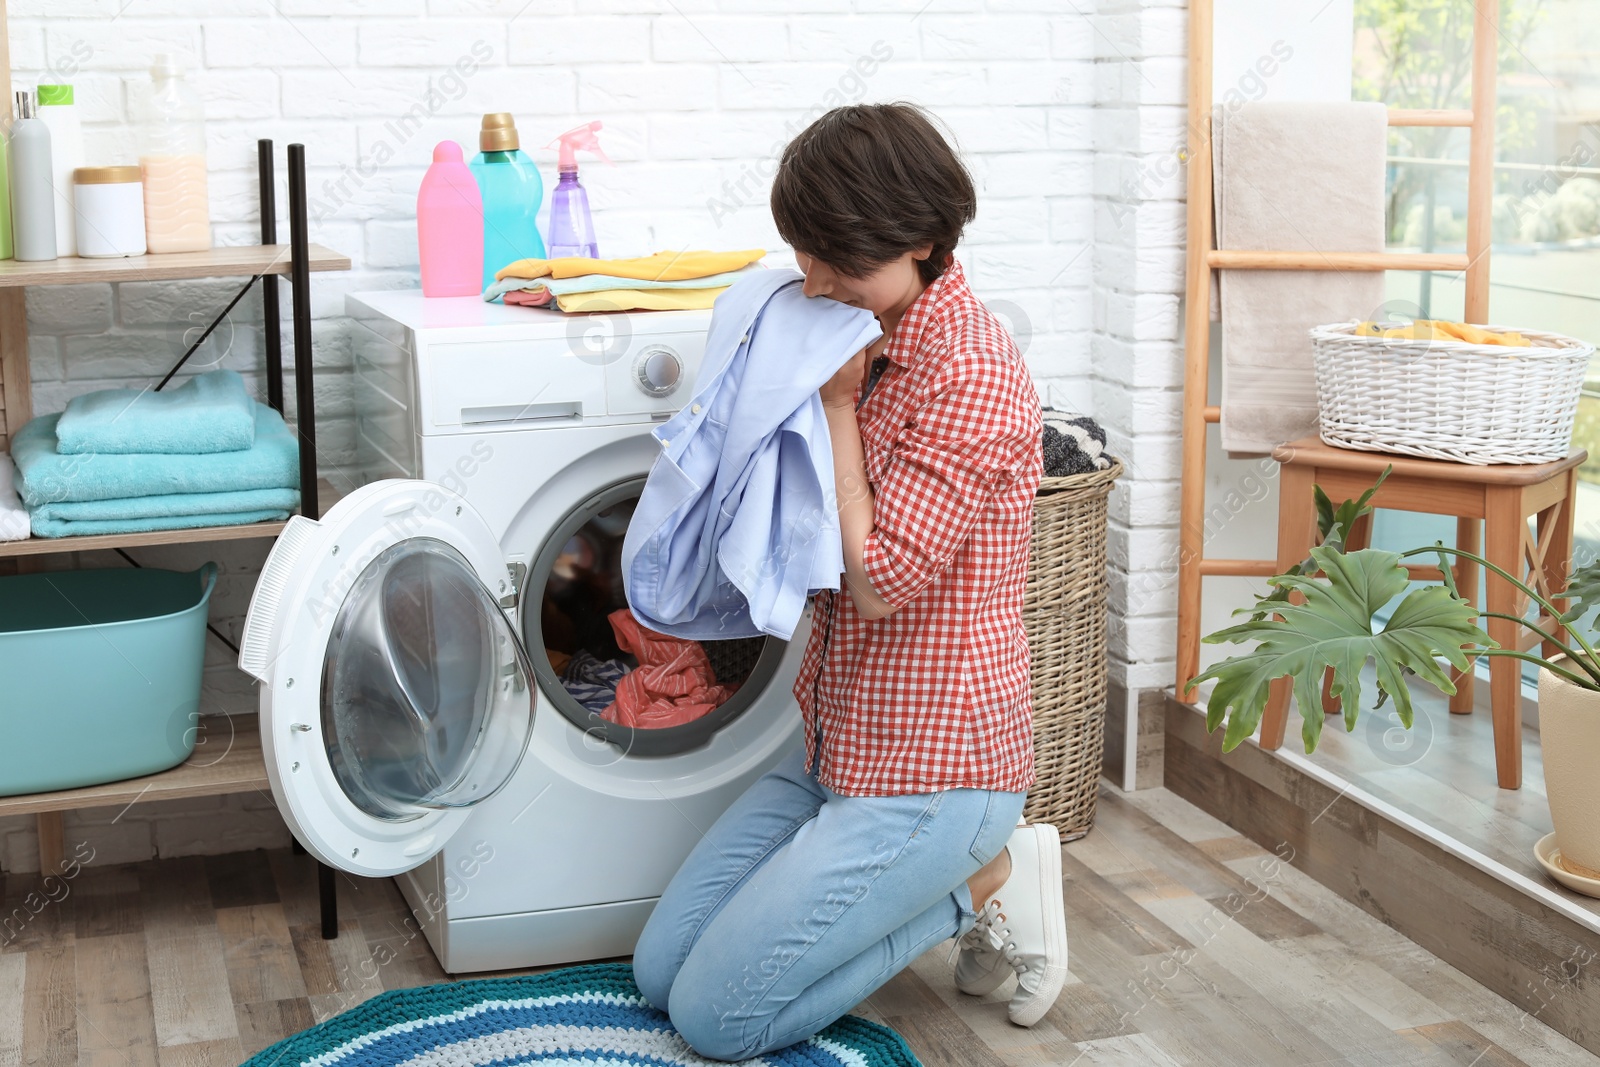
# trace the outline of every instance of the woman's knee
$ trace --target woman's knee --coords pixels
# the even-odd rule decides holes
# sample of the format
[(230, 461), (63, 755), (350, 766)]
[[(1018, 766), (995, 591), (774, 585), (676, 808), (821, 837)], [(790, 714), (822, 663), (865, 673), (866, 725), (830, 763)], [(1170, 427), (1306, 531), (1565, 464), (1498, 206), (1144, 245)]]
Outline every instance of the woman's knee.
[(681, 957), (668, 946), (656, 924), (647, 924), (636, 945), (633, 957), (634, 981), (647, 1001), (663, 1013), (668, 1011), (671, 990), (682, 963)]
[(749, 1036), (751, 1019), (737, 1004), (730, 1003), (706, 990), (691, 988), (687, 983), (673, 988), (668, 1013), (674, 1027), (694, 1051), (707, 1058), (728, 1061), (748, 1060), (764, 1051), (757, 1038)]

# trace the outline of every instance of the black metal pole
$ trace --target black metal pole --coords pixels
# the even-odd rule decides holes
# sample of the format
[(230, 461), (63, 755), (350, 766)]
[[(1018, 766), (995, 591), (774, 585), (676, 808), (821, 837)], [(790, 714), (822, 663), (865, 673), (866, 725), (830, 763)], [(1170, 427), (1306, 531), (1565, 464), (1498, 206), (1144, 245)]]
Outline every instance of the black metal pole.
[[(268, 404), (282, 415), (284, 408), (284, 398), (279, 293), (276, 275), (268, 275), (262, 279), (262, 302), (268, 395)], [(261, 240), (264, 245), (277, 244), (273, 142), (269, 139), (259, 139), (258, 144), (258, 169)]]
[(320, 516), (317, 482), (317, 461), (315, 439), (315, 410), (313, 385), (311, 312), (309, 294), (309, 252), (304, 144), (290, 144), (288, 148), (291, 269), (290, 273), (293, 308), (293, 340), (302, 503), (301, 514), (314, 519)]
[[(309, 252), (304, 149), (303, 144), (290, 144), (288, 148), (292, 315), (297, 417), (302, 502), (301, 513), (313, 519), (320, 516), (318, 496), (312, 358), (311, 316), (309, 296)], [(319, 862), (318, 871), (322, 935), (325, 940), (337, 938), (337, 898), (334, 871)], [(277, 321), (274, 313), (269, 324), (269, 361), (277, 334)], [(267, 165), (270, 169), (270, 142), (266, 142)], [(263, 231), (265, 240), (267, 217), (264, 212)]]
[(338, 935), (337, 900), (335, 871), (319, 861), (318, 868), (320, 913), (322, 938), (326, 940), (336, 939)]

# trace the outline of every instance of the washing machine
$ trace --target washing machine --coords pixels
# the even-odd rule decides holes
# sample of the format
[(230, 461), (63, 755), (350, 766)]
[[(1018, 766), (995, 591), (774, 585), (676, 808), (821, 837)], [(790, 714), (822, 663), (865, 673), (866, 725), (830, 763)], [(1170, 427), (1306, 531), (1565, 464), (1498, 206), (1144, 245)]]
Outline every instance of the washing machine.
[(801, 744), (800, 713), (791, 693), (810, 619), (789, 642), (763, 637), (701, 642), (717, 683), (733, 693), (701, 718), (660, 729), (632, 729), (598, 715), (594, 691), (572, 681), (575, 656), (623, 670), (637, 664), (620, 647), (608, 616), (626, 606), (619, 558), (628, 520), (660, 445), (649, 431), (687, 402), (702, 354), (710, 312), (650, 312), (581, 316), (397, 291), (350, 294), (358, 487), (317, 521), (295, 518), (273, 549), (252, 600), (239, 662), (261, 681), (261, 731), (272, 791), (295, 836), (324, 863), (363, 876), (394, 876), (442, 966), (451, 973), (511, 969), (628, 955), (669, 878), (710, 825), (756, 778)]

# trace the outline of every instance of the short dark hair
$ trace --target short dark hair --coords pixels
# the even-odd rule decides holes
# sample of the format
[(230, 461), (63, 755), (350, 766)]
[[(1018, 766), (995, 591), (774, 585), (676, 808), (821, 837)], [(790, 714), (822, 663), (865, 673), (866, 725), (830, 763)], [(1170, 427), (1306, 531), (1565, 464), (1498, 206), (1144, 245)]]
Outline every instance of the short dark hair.
[(923, 109), (906, 103), (848, 105), (830, 110), (801, 132), (784, 150), (771, 192), (771, 207), (780, 236), (797, 251), (816, 258), (847, 276), (860, 277), (907, 252), (931, 243), (932, 254), (917, 265), (925, 284), (942, 274), (965, 225), (976, 216), (976, 194), (970, 174)]

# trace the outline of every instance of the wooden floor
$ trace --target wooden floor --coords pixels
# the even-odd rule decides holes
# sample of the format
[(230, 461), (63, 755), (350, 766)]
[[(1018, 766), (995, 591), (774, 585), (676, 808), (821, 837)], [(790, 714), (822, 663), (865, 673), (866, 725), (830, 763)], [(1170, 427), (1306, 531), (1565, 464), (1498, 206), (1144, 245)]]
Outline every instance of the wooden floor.
[[(861, 1006), (860, 1013), (895, 1026), (929, 1067), (1251, 1065), (1329, 1065), (1487, 1067), (1600, 1064), (1594, 1057), (1165, 789), (1127, 795), (1106, 788), (1095, 832), (1063, 850), (1073, 978), (1049, 1016), (1031, 1031), (1009, 1025), (999, 995), (980, 1001), (958, 995), (949, 980), (948, 946), (932, 951)], [(329, 943), (319, 937), (314, 869), (309, 860), (283, 850), (85, 870), (69, 882), (42, 885), (34, 875), (6, 877), (0, 932), (0, 1067), (230, 1067), (260, 1048), (385, 990), (446, 980), (391, 882), (341, 879), (341, 937)]]

